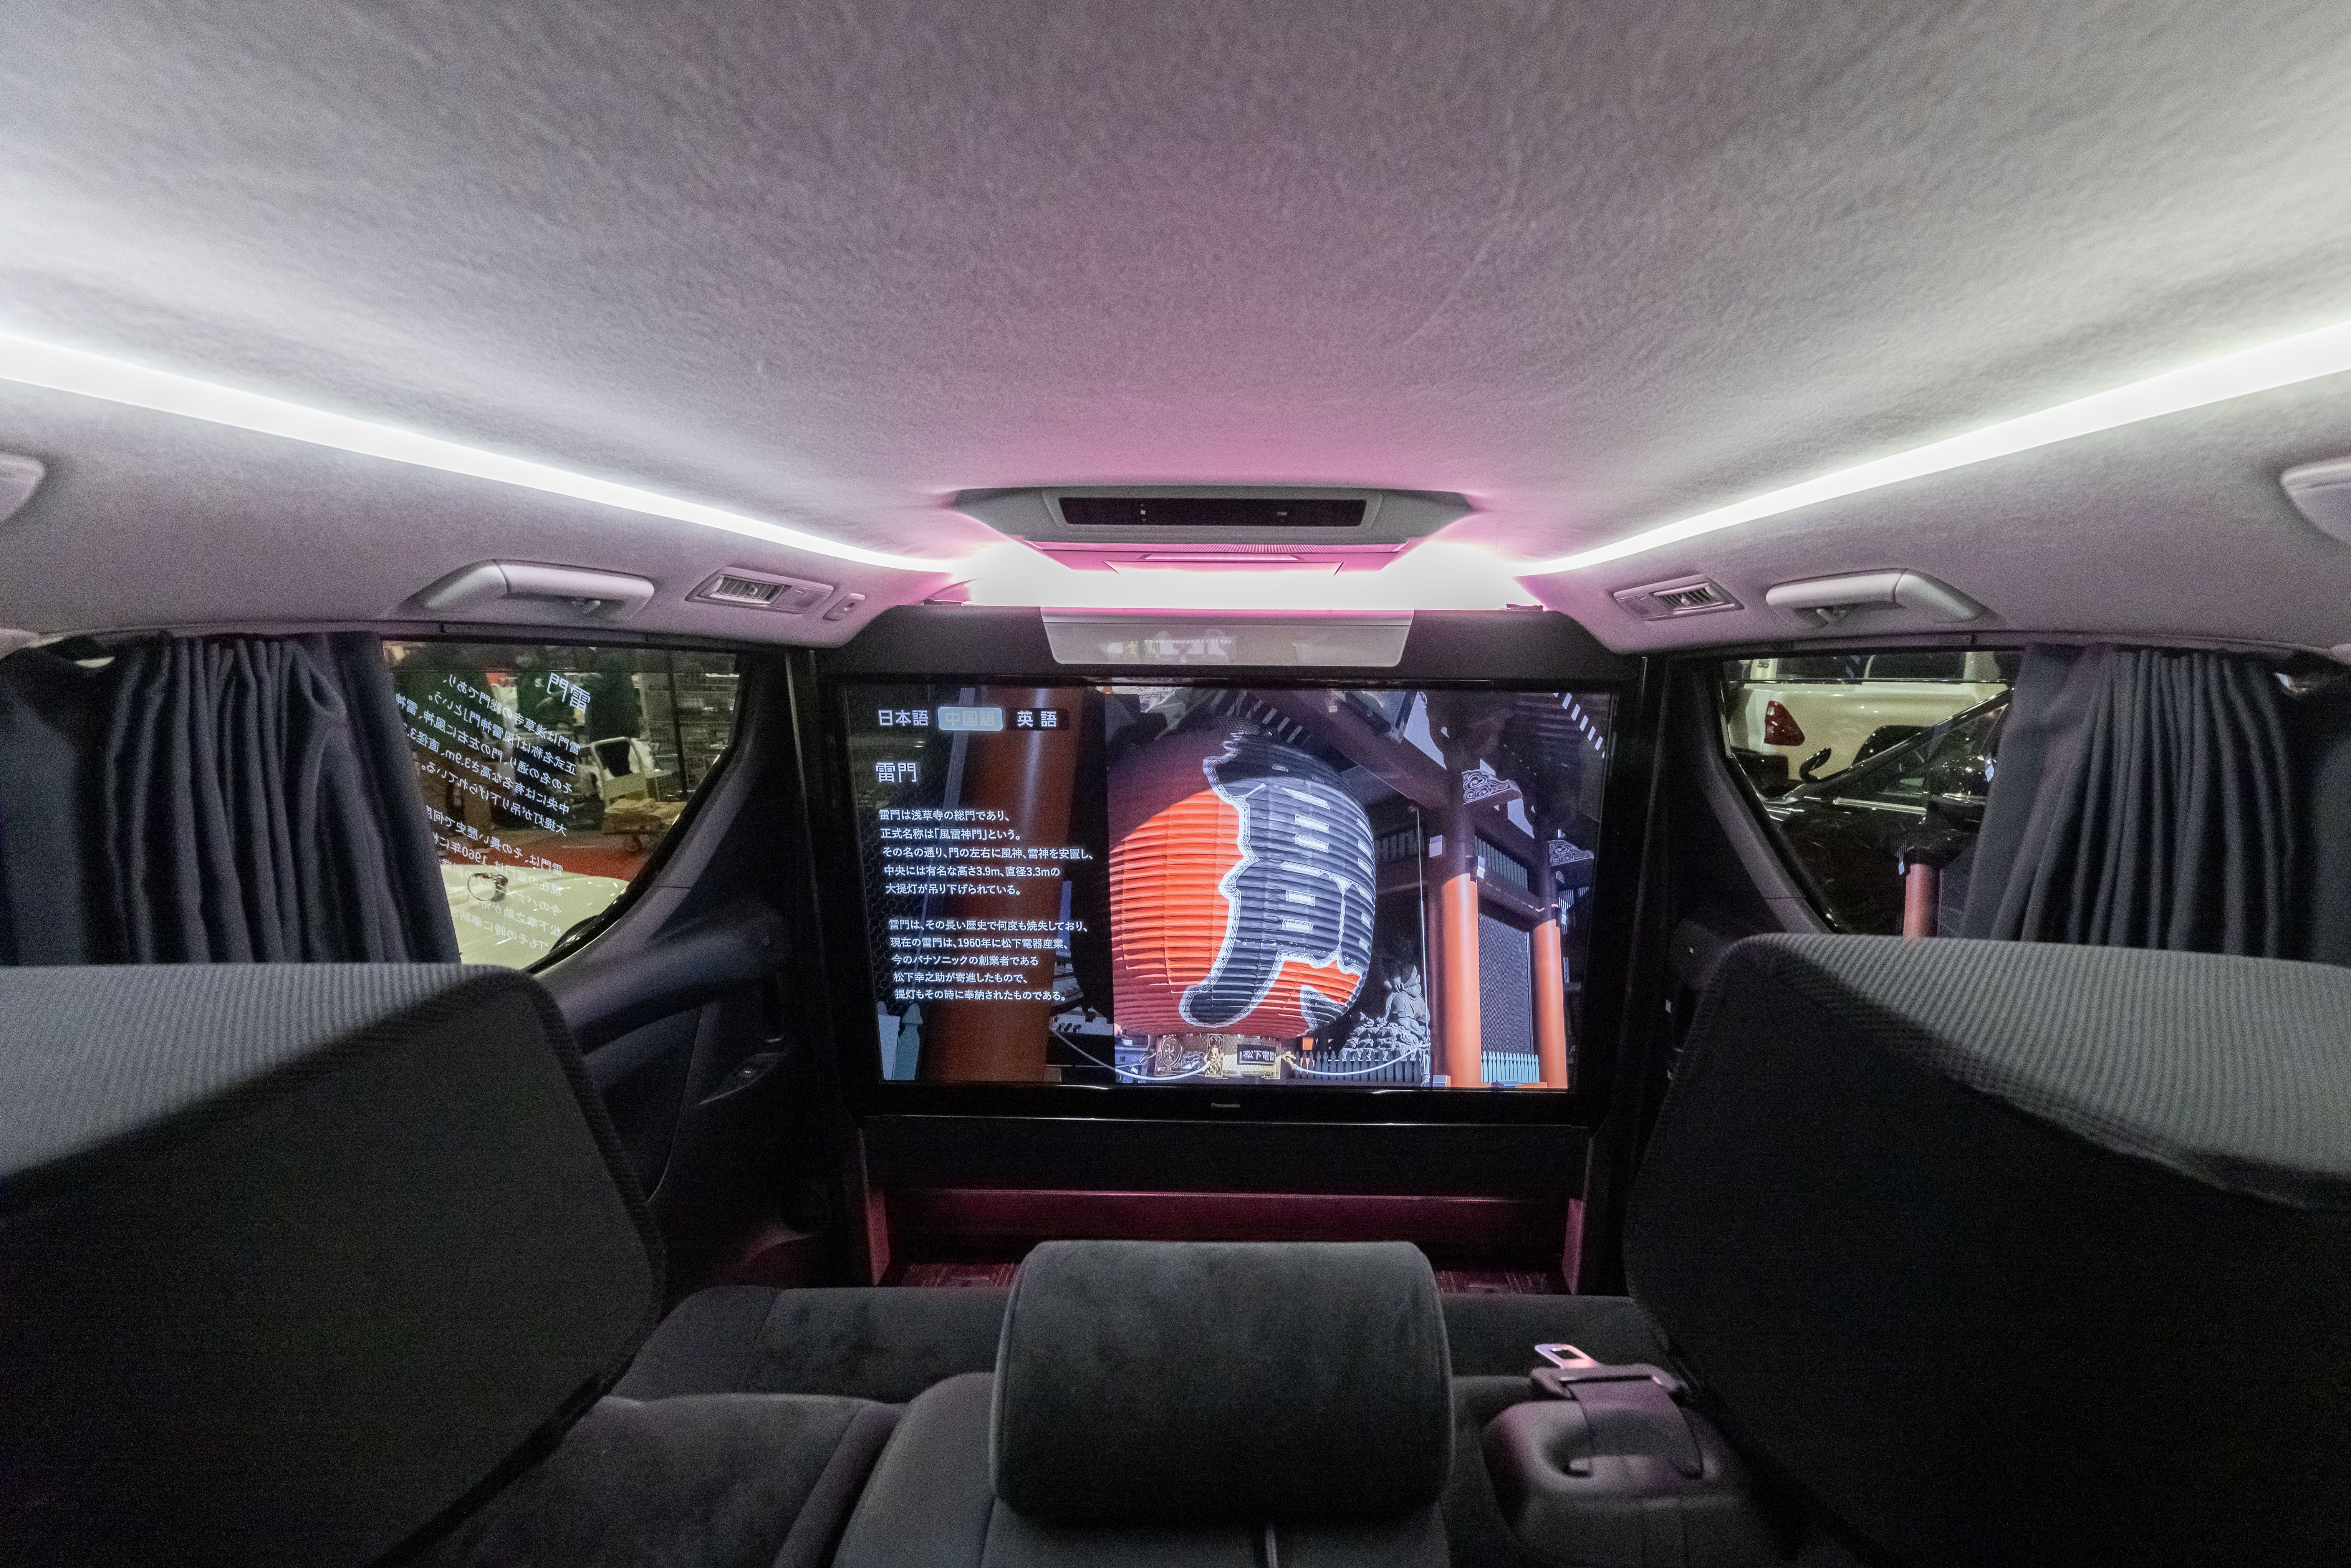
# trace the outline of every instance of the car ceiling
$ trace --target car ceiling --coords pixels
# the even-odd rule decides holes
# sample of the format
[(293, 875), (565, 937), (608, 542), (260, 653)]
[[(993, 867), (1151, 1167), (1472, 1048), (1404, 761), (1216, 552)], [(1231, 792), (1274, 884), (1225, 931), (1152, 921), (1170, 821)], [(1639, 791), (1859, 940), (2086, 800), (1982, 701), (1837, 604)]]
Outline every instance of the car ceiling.
[[(0, 61), (0, 329), (661, 490), (879, 550), (955, 560), (998, 538), (948, 503), (964, 487), (1141, 481), (1363, 485), (1463, 492), (1478, 509), (1446, 535), (1520, 561), (1551, 557), (2020, 413), (2351, 317), (2351, 37), (2338, 5), (2217, 0), (1829, 5), (1818, 0), (1150, 5), (1011, 0), (692, 4), (17, 0)], [(0, 382), (0, 447), (47, 461), (50, 482), (0, 533), (0, 624), (37, 631), (383, 618), (436, 577), (488, 557), (638, 571), (662, 586), (636, 629), (825, 643), (948, 581), (89, 398)], [(2283, 467), (2351, 452), (2351, 375), (2334, 375), (1848, 498), (1525, 585), (1620, 649), (1799, 635), (1770, 611), (1641, 623), (1610, 601), (1612, 590), (1704, 570), (1749, 601), (1787, 578), (1898, 566), (1938, 575), (1992, 608), (1972, 630), (2172, 635), (2325, 647), (2351, 641), (2351, 550), (2304, 522), (2275, 485)], [(867, 612), (838, 624), (684, 602), (684, 591), (726, 564), (810, 575), (869, 593)]]

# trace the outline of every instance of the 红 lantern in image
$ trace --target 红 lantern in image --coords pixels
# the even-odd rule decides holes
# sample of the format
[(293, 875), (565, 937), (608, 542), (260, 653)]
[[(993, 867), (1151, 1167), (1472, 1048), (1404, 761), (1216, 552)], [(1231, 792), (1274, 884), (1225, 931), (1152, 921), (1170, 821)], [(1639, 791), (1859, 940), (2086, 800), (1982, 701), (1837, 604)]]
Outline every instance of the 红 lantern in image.
[(1375, 862), (1369, 820), (1328, 764), (1244, 721), (1223, 720), (1170, 734), (1120, 761), (1109, 779), (1114, 1020), (1126, 1034), (1217, 1032), (1289, 1040), (1325, 1028), (1343, 1012), (1364, 979), (1372, 946)]

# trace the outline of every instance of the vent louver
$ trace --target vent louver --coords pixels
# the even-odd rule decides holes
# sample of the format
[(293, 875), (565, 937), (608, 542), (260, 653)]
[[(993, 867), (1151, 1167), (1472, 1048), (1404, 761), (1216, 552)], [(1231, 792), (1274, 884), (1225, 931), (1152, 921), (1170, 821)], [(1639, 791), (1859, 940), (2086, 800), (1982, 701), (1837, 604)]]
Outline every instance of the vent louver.
[(1652, 596), (1656, 602), (1673, 611), (1683, 612), (1722, 607), (1727, 603), (1710, 585), (1702, 584), (1691, 588), (1656, 591)]
[(764, 582), (721, 573), (705, 591), (705, 598), (765, 605), (773, 600), (781, 590), (779, 583)]
[(687, 596), (690, 601), (791, 614), (800, 614), (828, 601), (835, 591), (832, 584), (730, 568), (715, 574)]
[(1077, 528), (1225, 528), (1262, 530), (1301, 528), (1362, 529), (1367, 505), (1362, 497), (1160, 496), (1114, 497), (1065, 495), (1058, 499), (1063, 522)]
[(1627, 612), (1644, 620), (1658, 620), (1743, 608), (1739, 601), (1719, 583), (1706, 577), (1689, 577), (1617, 591), (1612, 595)]

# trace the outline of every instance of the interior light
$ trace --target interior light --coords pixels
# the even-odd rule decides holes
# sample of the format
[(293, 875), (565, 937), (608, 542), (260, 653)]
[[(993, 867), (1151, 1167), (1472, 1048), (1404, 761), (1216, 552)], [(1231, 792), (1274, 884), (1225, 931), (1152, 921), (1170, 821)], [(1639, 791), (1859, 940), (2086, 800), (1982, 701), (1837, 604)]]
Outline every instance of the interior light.
[(1876, 460), (1631, 535), (1592, 549), (1518, 568), (1527, 577), (1580, 570), (1688, 538), (1790, 512), (1798, 508), (2184, 410), (2351, 370), (2351, 322), (2346, 322), (2155, 377)]
[(0, 379), (92, 397), (685, 522), (823, 556), (904, 570), (935, 573), (953, 564), (875, 550), (717, 508), (496, 453), (76, 350), (0, 333)]
[(1135, 610), (1356, 614), (1423, 610), (1492, 610), (1526, 598), (1513, 584), (1512, 569), (1475, 546), (1431, 542), (1379, 571), (1322, 573), (1280, 570), (1077, 570), (1022, 544), (1009, 543), (990, 547), (956, 570), (968, 573), (970, 603), (1077, 610)]

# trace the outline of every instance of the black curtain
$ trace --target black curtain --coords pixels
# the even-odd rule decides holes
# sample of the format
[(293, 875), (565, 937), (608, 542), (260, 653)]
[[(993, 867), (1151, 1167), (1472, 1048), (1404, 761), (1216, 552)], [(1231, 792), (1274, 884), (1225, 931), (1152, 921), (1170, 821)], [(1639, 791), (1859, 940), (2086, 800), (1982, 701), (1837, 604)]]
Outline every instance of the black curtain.
[(2294, 715), (2299, 773), (2304, 797), (2304, 893), (2308, 930), (2307, 958), (2351, 967), (2351, 676), (2337, 676), (2333, 683), (2302, 698)]
[(43, 651), (20, 652), (0, 668), (0, 874), (9, 962), (28, 963), (323, 961), (455, 961), (456, 942), (380, 640), (368, 633), (327, 636), (163, 639), (124, 646), (106, 668), (92, 672)]
[(2283, 690), (2264, 663), (2235, 653), (2099, 646), (2030, 648), (2025, 653), (1998, 754), (1960, 934), (1971, 936), (2277, 956), (2301, 956), (2295, 895), (2297, 824)]
[(120, 950), (102, 912), (109, 904), (102, 883), (106, 849), (93, 797), (94, 763), (101, 749), (111, 691), (106, 673), (90, 671), (45, 650), (28, 648), (0, 660), (0, 964), (36, 966), (119, 961)]

